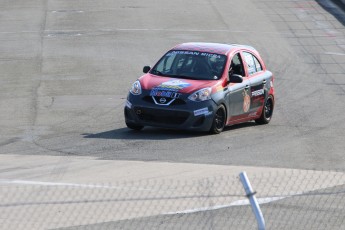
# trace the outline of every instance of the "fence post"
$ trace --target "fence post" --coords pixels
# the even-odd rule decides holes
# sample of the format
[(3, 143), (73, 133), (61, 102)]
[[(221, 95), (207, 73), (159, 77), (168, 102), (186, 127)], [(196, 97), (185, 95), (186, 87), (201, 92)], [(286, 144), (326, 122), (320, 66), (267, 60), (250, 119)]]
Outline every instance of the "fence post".
[(252, 188), (249, 180), (247, 176), (246, 172), (241, 172), (239, 176), (247, 196), (250, 202), (252, 209), (253, 212), (257, 221), (258, 227), (259, 230), (265, 230), (265, 221), (263, 216), (259, 205)]

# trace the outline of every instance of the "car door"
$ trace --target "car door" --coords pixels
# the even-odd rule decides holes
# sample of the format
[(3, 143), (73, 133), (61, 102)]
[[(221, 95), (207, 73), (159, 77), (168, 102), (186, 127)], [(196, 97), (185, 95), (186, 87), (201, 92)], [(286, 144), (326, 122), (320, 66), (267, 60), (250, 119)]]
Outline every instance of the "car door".
[(246, 65), (245, 65), (247, 69), (249, 77), (250, 87), (250, 103), (249, 116), (257, 116), (264, 104), (265, 99), (267, 91), (266, 87), (268, 83), (269, 85), (270, 79), (269, 75), (264, 72), (263, 69), (262, 65), (257, 57), (252, 53), (245, 51), (247, 52), (243, 52), (243, 55)]
[(228, 112), (228, 123), (233, 123), (237, 121), (245, 118), (248, 107), (248, 103), (250, 102), (249, 97), (250, 87), (250, 83), (245, 71), (242, 59), (240, 52), (237, 53), (232, 56), (231, 61), (229, 72), (240, 75), (244, 78), (242, 83), (230, 83), (228, 86), (227, 98), (229, 111)]

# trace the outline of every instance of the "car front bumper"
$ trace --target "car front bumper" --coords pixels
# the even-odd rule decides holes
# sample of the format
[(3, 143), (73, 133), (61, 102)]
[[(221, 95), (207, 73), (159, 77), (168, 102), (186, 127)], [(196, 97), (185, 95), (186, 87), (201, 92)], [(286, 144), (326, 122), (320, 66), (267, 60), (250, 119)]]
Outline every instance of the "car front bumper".
[(137, 96), (129, 94), (126, 102), (124, 111), (126, 124), (127, 123), (143, 126), (150, 126), (166, 128), (190, 130), (203, 131), (209, 131), (213, 122), (214, 112), (217, 108), (216, 104), (212, 99), (210, 100), (199, 102), (194, 102), (184, 98), (180, 99), (181, 103), (177, 103), (169, 105), (156, 104), (153, 99), (150, 100), (149, 96)]

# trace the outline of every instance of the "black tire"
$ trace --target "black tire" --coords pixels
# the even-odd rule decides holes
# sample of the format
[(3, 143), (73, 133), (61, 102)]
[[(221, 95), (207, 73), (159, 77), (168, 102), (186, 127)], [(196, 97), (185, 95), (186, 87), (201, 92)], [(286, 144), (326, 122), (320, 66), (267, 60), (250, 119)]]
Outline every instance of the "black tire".
[(274, 100), (272, 95), (269, 95), (265, 102), (265, 104), (261, 115), (260, 118), (259, 118), (254, 121), (258, 124), (267, 124), (269, 123), (271, 119), (273, 114), (274, 104)]
[(144, 128), (144, 126), (131, 123), (128, 123), (126, 122), (127, 127), (134, 130), (139, 131)]
[(222, 132), (225, 126), (226, 120), (226, 111), (224, 105), (220, 105), (216, 111), (216, 113), (215, 113), (211, 129), (210, 128), (210, 133), (214, 134), (218, 134)]

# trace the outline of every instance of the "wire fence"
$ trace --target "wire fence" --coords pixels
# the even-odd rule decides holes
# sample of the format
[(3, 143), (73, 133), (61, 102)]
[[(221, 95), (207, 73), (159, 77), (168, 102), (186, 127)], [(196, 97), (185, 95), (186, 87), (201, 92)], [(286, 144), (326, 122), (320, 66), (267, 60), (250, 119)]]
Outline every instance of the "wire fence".
[[(186, 181), (156, 179), (130, 182), (126, 181), (106, 184), (87, 184), (57, 183), (30, 181), (12, 181), (0, 180), (0, 229), (257, 229), (257, 224), (241, 183), (238, 176), (219, 176), (215, 177)], [(266, 222), (266, 229), (345, 229), (345, 173), (341, 172), (302, 170), (285, 170), (262, 173), (247, 173), (256, 195)]]

